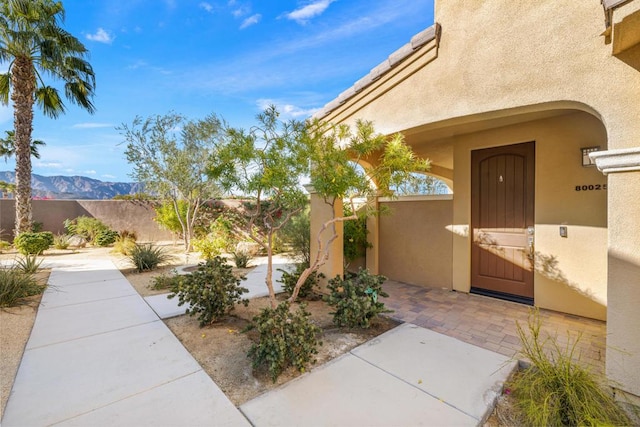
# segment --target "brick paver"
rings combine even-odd
[[[446,289],[424,287],[388,280],[382,288],[390,295],[384,301],[386,306],[394,311],[389,317],[412,323],[507,356],[515,356],[520,348],[520,340],[517,333],[516,320],[525,328],[531,307],[520,304],[472,294],[457,292]],[[539,309],[542,324],[542,337],[550,336],[562,348],[575,342],[576,337],[580,336],[574,356],[582,362],[590,366],[594,372],[604,373],[606,341],[606,323],[595,320],[548,310]]]

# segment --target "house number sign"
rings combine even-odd
[[[575,188],[576,191],[592,191],[603,190],[607,190],[607,184],[594,184],[590,185],[576,185]]]

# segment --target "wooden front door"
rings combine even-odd
[[[533,304],[533,278],[534,200],[535,142],[472,151],[472,261],[471,292],[495,296]]]

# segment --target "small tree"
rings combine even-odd
[[[208,199],[219,195],[218,186],[205,172],[214,149],[225,138],[224,123],[213,114],[200,121],[189,121],[179,114],[171,113],[163,116],[150,117],[144,120],[137,116],[131,125],[122,125],[119,129],[127,142],[126,158],[133,166],[132,178],[144,184],[145,190],[153,193],[172,204],[181,228],[185,251],[191,251],[194,226],[203,203]],[[180,203],[186,204],[186,211],[183,216],[180,211]]]
[[[306,152],[300,142],[304,137],[305,127],[303,123],[294,121],[282,122],[275,107],[271,107],[257,116],[258,124],[247,132],[241,129],[229,129],[229,142],[216,153],[216,164],[210,168],[209,173],[214,179],[218,179],[226,190],[239,193],[251,198],[233,217],[236,231],[244,237],[255,241],[266,251],[268,260],[266,277],[265,281],[270,294],[271,306],[274,310],[277,305],[272,277],[273,266],[272,261],[275,234],[296,214],[302,210],[306,203],[306,195],[300,185],[300,180],[308,170],[308,162],[305,156]]]
[[[248,132],[231,129],[229,142],[217,152],[216,163],[209,170],[210,176],[221,181],[226,189],[234,189],[255,199],[241,214],[245,218],[238,230],[259,244],[267,251],[268,263],[266,282],[270,294],[272,308],[277,307],[272,280],[273,235],[306,206],[307,197],[300,185],[302,178],[310,174],[311,184],[327,203],[333,206],[339,200],[348,199],[351,214],[335,217],[324,224],[316,237],[319,249],[316,254],[311,254],[311,264],[302,272],[288,302],[296,301],[299,291],[310,275],[328,260],[330,243],[339,237],[335,225],[338,221],[357,220],[355,199],[379,194],[392,195],[391,189],[415,171],[424,172],[430,167],[427,160],[417,159],[400,134],[389,137],[375,133],[371,123],[358,121],[353,132],[347,125],[336,126],[318,121],[300,122],[292,121],[284,123],[278,120],[278,113],[273,106],[258,116],[259,124]],[[373,165],[365,174],[357,165],[364,161]],[[325,229],[330,231],[329,237],[322,240]]]
[[[376,133],[371,122],[357,121],[353,130],[347,125],[334,125],[316,120],[308,123],[304,142],[310,162],[310,183],[314,189],[335,212],[334,207],[339,200],[346,201],[348,208],[342,216],[335,216],[323,224],[315,237],[318,248],[309,267],[303,271],[290,298],[294,301],[299,291],[311,273],[319,269],[329,258],[329,252],[332,242],[339,237],[336,227],[337,222],[358,220],[358,211],[373,215],[374,211],[369,204],[357,211],[355,199],[367,199],[374,196],[393,196],[393,190],[415,172],[426,172],[430,166],[429,160],[417,158],[400,133],[387,137]],[[368,164],[366,171],[359,167],[360,164]]]

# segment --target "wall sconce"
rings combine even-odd
[[[596,152],[600,150],[600,146],[595,146],[593,147],[587,147],[581,148],[582,158],[582,166],[584,167],[595,166],[595,161],[593,160],[589,157],[589,153],[591,153]]]

